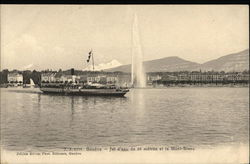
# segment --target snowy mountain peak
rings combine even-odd
[[[99,71],[100,70],[108,69],[120,66],[122,65],[120,62],[115,59],[113,59],[113,60],[107,63],[103,63],[96,65],[95,66],[95,70]],[[87,66],[84,70],[92,70],[92,65],[91,64]]]
[[[20,69],[25,70],[26,70],[34,68],[34,64],[29,64],[25,66],[24,66]]]

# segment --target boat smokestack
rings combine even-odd
[[[74,68],[71,68],[71,75],[74,75]]]

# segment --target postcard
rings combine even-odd
[[[86,163],[108,163],[112,164],[145,163],[207,163],[249,163],[249,6],[245,5],[68,5],[1,5],[1,68],[0,72],[1,100],[1,163],[5,164]]]

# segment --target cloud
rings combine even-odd
[[[4,61],[0,64],[3,64],[3,67],[16,69],[20,68],[24,68],[24,69],[29,66],[31,67],[32,66],[28,63],[33,63],[37,65],[40,62],[41,58],[45,52],[43,47],[39,43],[36,37],[30,34],[22,34],[17,40],[7,45],[2,48],[2,58]]]
[[[43,51],[43,50],[42,46],[39,45],[36,38],[34,36],[27,34],[23,34],[19,40],[18,41],[18,45],[21,46],[29,47],[31,50],[36,51]]]

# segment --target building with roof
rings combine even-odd
[[[14,73],[8,73],[8,74],[7,78],[9,83],[21,83],[22,85],[23,81],[23,75],[22,74],[17,72],[12,72]]]
[[[44,82],[54,82],[56,78],[55,75],[56,77],[56,73],[54,72],[49,72],[47,73],[42,73],[41,76],[41,81]]]

